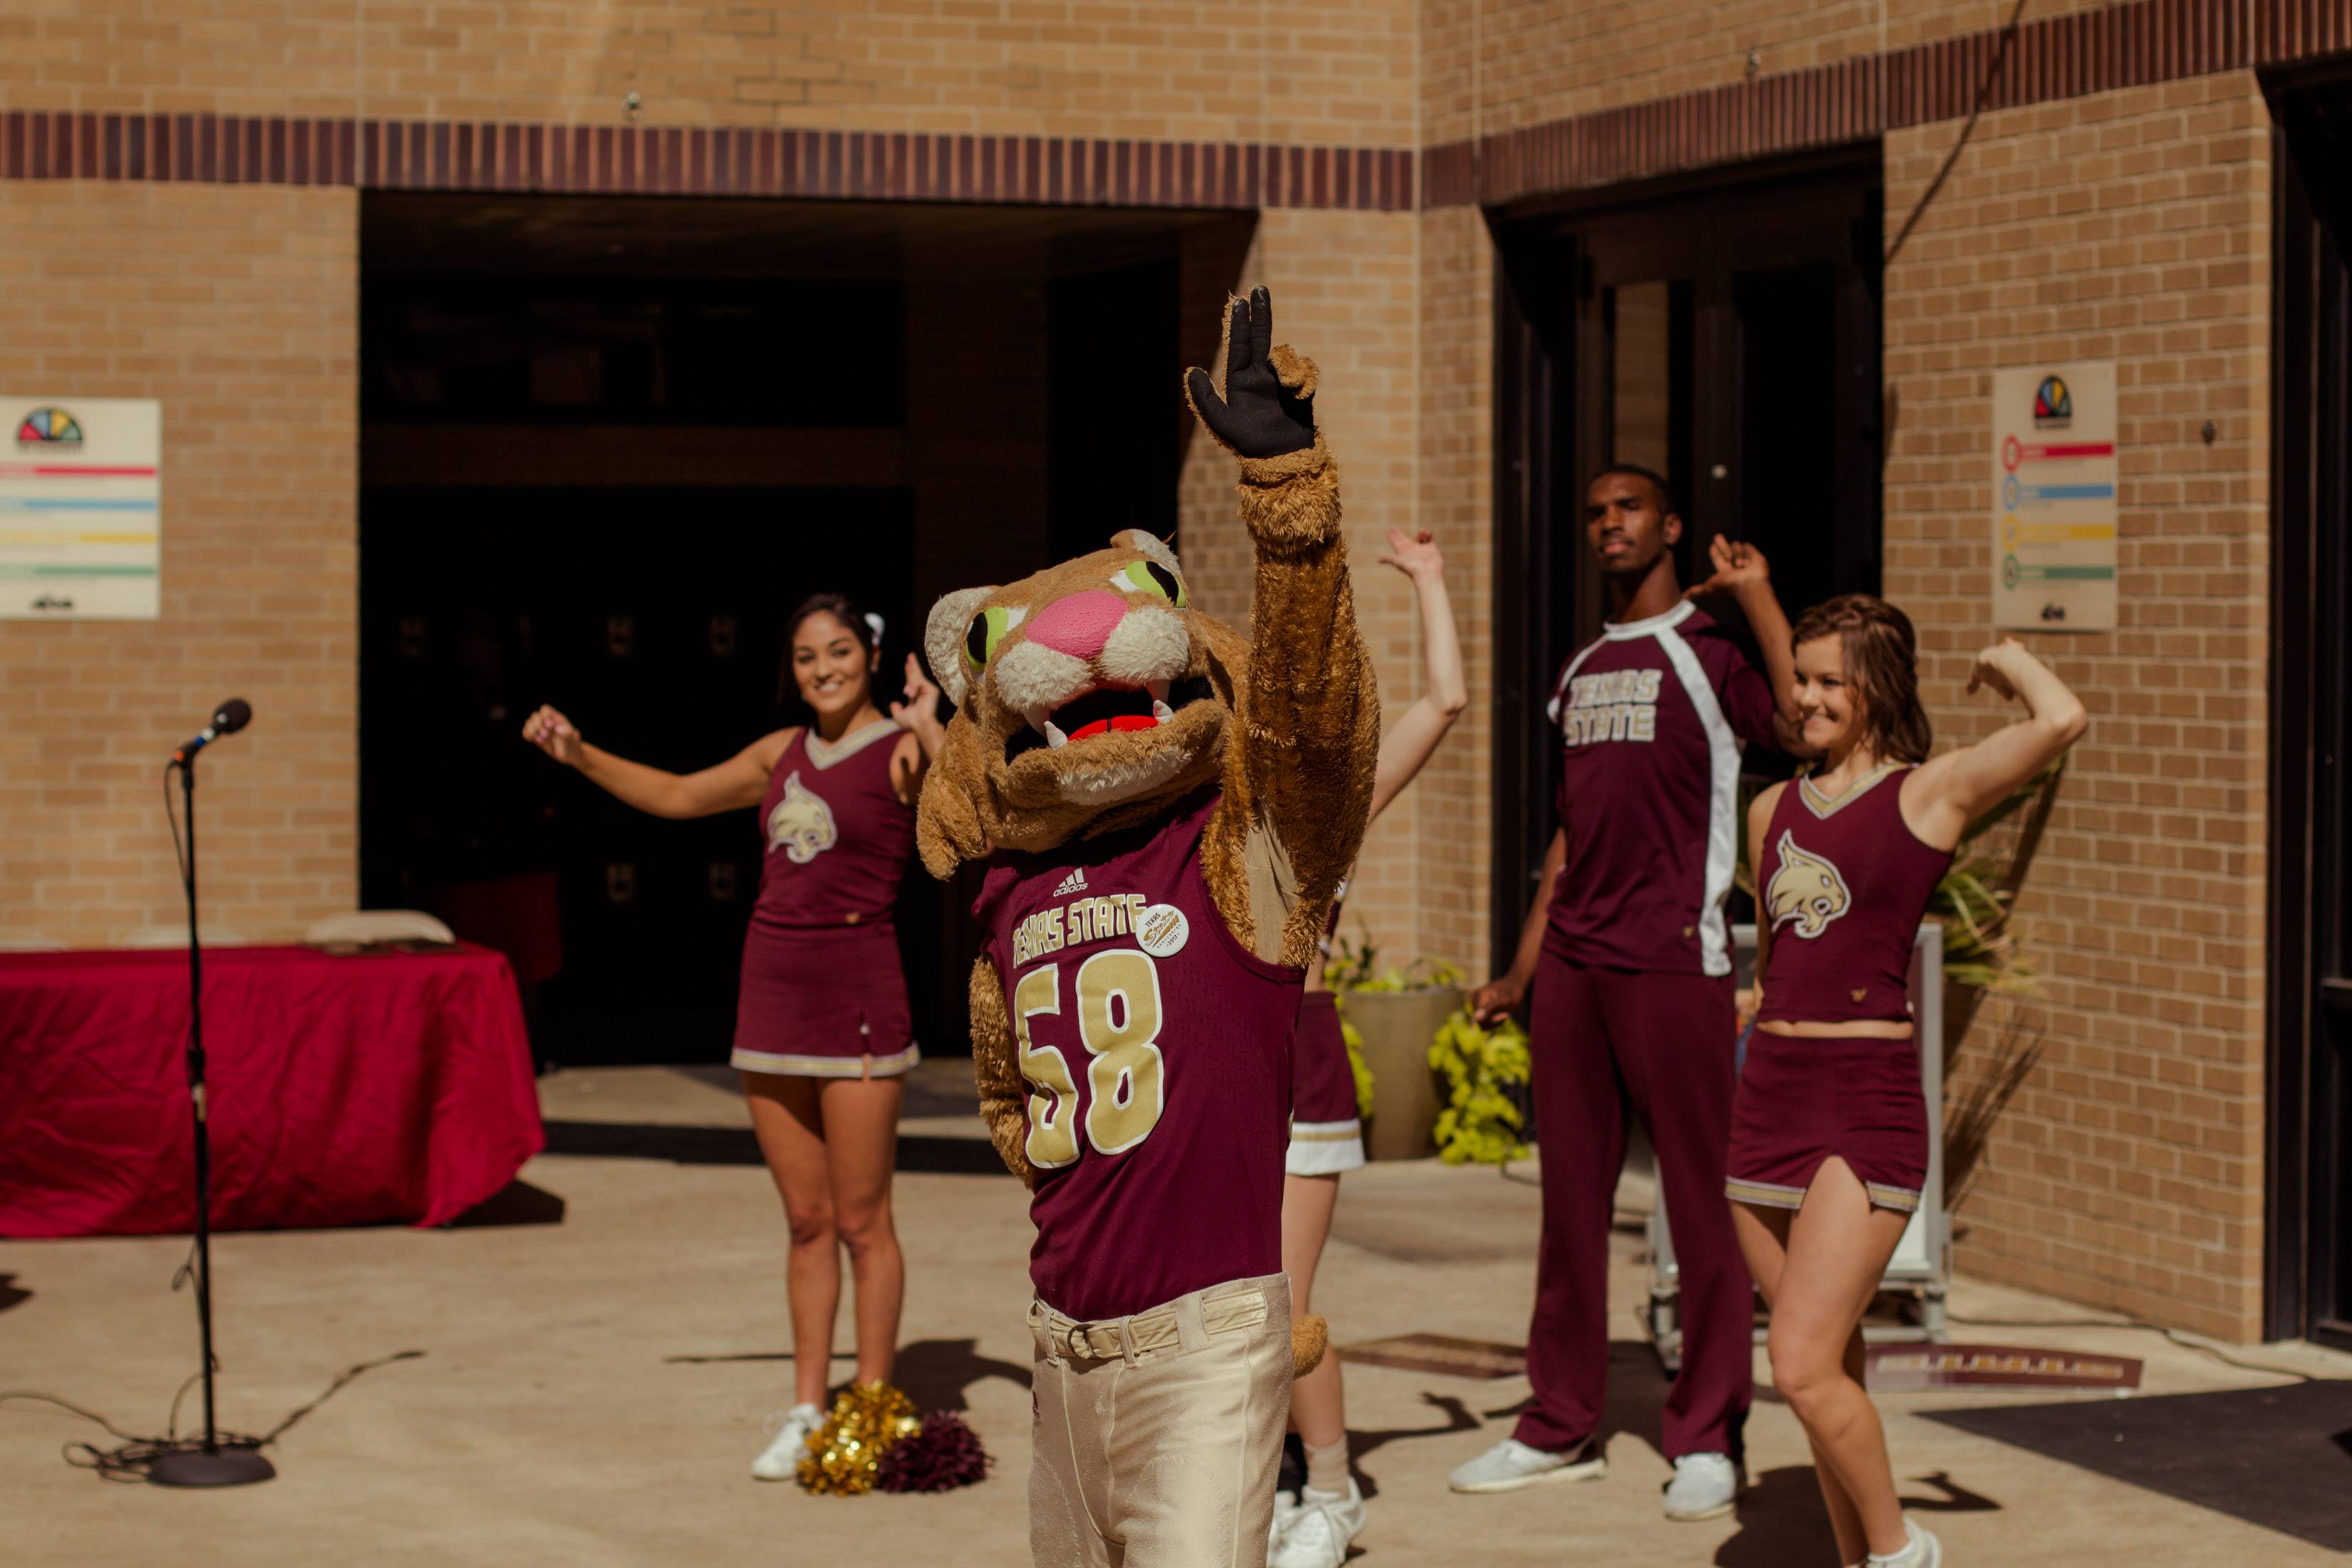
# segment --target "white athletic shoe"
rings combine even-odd
[[[1715,1451],[1683,1455],[1674,1461],[1675,1475],[1664,1490],[1664,1512],[1668,1519],[1679,1521],[1696,1521],[1716,1518],[1732,1511],[1742,1487],[1739,1469],[1727,1456]]]
[[[794,1479],[809,1436],[821,1427],[825,1418],[823,1410],[814,1404],[801,1403],[773,1419],[775,1437],[752,1463],[751,1474],[761,1480],[782,1480]]]
[[[1268,1560],[1268,1568],[1339,1568],[1346,1561],[1349,1544],[1362,1529],[1365,1520],[1364,1499],[1352,1477],[1344,1494],[1327,1494],[1311,1489],[1304,1490]]]
[[[1556,1453],[1537,1448],[1508,1437],[1483,1454],[1456,1468],[1449,1476],[1449,1486],[1456,1492],[1481,1494],[1508,1492],[1543,1481],[1572,1481],[1597,1479],[1606,1473],[1606,1459],[1590,1439],[1569,1453]]]
[[[1935,1536],[1906,1517],[1905,1524],[1909,1542],[1903,1552],[1891,1557],[1870,1556],[1864,1562],[1869,1568],[1884,1563],[1889,1568],[1939,1568],[1942,1562],[1939,1542]]]
[[[1299,1493],[1277,1489],[1269,1528],[1268,1552],[1270,1557],[1278,1545],[1284,1530],[1299,1506]]]

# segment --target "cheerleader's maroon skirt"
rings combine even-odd
[[[1795,1037],[1759,1030],[1751,1035],[1735,1098],[1725,1191],[1733,1202],[1793,1210],[1800,1207],[1820,1166],[1832,1155],[1842,1157],[1863,1183],[1872,1205],[1907,1213],[1916,1210],[1928,1167],[1927,1127],[1916,1044],[1913,1039]]]
[[[906,1073],[920,1058],[911,1034],[910,1008],[894,929],[888,921],[822,928],[783,928],[754,921],[746,936],[731,1065],[741,1070],[790,1077],[876,1078]]]

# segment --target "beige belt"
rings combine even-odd
[[[1088,1321],[1070,1319],[1039,1301],[1033,1301],[1029,1321],[1037,1336],[1054,1351],[1087,1359],[1118,1359],[1177,1348],[1182,1343],[1184,1319],[1196,1310],[1202,1332],[1210,1335],[1258,1327],[1267,1320],[1268,1303],[1263,1291],[1254,1280],[1244,1286],[1212,1288],[1227,1292],[1213,1296],[1200,1292],[1126,1318]]]

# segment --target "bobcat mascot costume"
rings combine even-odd
[[[1217,1568],[1264,1563],[1291,1377],[1320,1359],[1322,1321],[1292,1321],[1278,1247],[1291,1037],[1303,973],[1366,823],[1380,729],[1375,683],[1354,618],[1334,463],[1314,424],[1315,366],[1272,342],[1271,304],[1265,289],[1230,304],[1220,377],[1190,371],[1187,397],[1208,432],[1240,460],[1240,513],[1255,548],[1252,640],[1191,607],[1178,559],[1139,531],[1017,584],[949,594],[929,616],[925,645],[935,677],[958,709],[921,797],[917,837],[927,868],[944,879],[965,859],[989,860],[977,913],[989,940],[972,977],[971,1013],[981,1110],[1004,1163],[1032,1188],[1035,1409],[1030,1533],[1039,1568]]]

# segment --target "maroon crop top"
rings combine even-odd
[[[1758,871],[1759,924],[1770,927],[1759,1022],[1834,1023],[1864,1020],[1909,1022],[1908,974],[1915,937],[1935,889],[1954,856],[1922,843],[1901,816],[1900,790],[1912,767],[1885,769],[1832,801],[1802,777],[1788,784],[1769,821]]]

